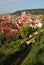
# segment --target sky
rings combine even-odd
[[[33,9],[40,8],[44,8],[44,0],[0,0],[0,14],[10,13],[14,12],[18,10],[27,9]]]

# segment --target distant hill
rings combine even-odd
[[[10,14],[12,15],[16,14],[21,15],[21,14],[24,10],[26,13],[37,14],[44,14],[44,9],[27,9],[23,10],[20,10]]]

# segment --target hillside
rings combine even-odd
[[[22,12],[25,11],[26,13],[37,14],[44,14],[44,9],[24,9],[26,10],[20,10],[10,14],[12,14],[12,15],[16,14],[21,15]]]

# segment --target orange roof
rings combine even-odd
[[[23,22],[23,26],[28,26],[30,24],[24,23]]]

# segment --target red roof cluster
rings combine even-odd
[[[19,35],[20,33],[21,26],[27,26],[32,24],[32,20],[34,25],[36,22],[34,21],[37,21],[37,24],[40,20],[40,16],[38,21],[37,16],[29,14],[24,14],[24,12],[21,16],[17,16],[17,17],[14,15],[9,15],[5,16],[7,15],[3,16],[0,16],[0,32],[3,32],[1,33],[5,32],[5,36],[9,38],[15,35]]]

